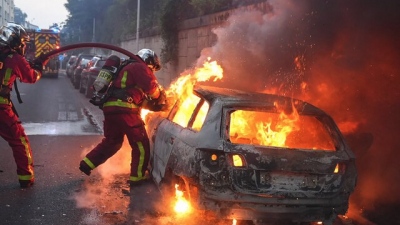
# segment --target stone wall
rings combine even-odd
[[[201,52],[204,48],[211,47],[217,41],[217,37],[212,31],[215,27],[222,26],[228,20],[229,16],[237,10],[251,10],[256,9],[265,12],[270,12],[270,5],[265,2],[256,3],[238,8],[217,13],[207,15],[183,21],[180,25],[178,55],[178,61],[175,67],[169,64],[165,65],[162,65],[163,67],[160,71],[156,72],[156,76],[161,84],[166,87],[182,73],[187,69],[192,67],[200,56]],[[132,52],[136,52],[140,49],[147,48],[154,50],[160,56],[163,44],[159,30],[155,28],[141,33],[138,44],[138,49],[136,42],[136,37],[129,38],[125,41],[121,42],[120,47]]]

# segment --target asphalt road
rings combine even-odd
[[[60,74],[59,78],[43,78],[36,84],[18,84],[23,103],[19,104],[16,99],[14,91],[12,98],[29,138],[33,152],[36,182],[33,187],[26,189],[20,189],[16,173],[16,168],[10,147],[4,140],[0,138],[0,225],[104,225],[153,224],[157,225],[186,224],[195,225],[199,224],[232,225],[232,221],[216,221],[206,215],[192,214],[188,217],[179,217],[170,213],[172,206],[169,202],[165,202],[152,182],[130,189],[126,181],[129,177],[129,171],[130,149],[126,142],[118,153],[108,161],[93,171],[90,178],[79,171],[78,166],[85,153],[92,149],[102,138],[102,112],[96,107],[90,104],[88,100],[74,88],[65,74]],[[334,225],[344,224],[351,225],[351,221],[338,218]]]
[[[150,197],[146,198],[146,207],[150,206],[149,200],[158,193],[151,183],[139,188],[145,189],[145,194],[138,190],[134,191],[129,188],[126,181],[129,177],[129,170],[122,170],[100,172],[94,171],[89,178],[78,170],[79,162],[87,151],[94,147],[102,139],[102,112],[96,107],[90,104],[86,98],[75,89],[64,74],[60,74],[59,78],[43,78],[35,84],[19,84],[18,87],[20,91],[23,103],[19,105],[14,92],[12,98],[29,138],[33,152],[36,183],[33,187],[26,189],[19,188],[16,172],[16,168],[10,147],[4,140],[0,138],[0,224],[5,225],[47,225],[56,224],[60,225],[81,224],[130,224],[135,221],[134,216],[139,214],[130,210],[143,211],[143,207],[130,202],[140,193],[140,198],[151,193]],[[129,153],[129,147],[124,145],[119,154],[123,156]],[[111,166],[119,168],[112,161],[100,169],[104,169]],[[135,219],[140,224],[141,218]]]

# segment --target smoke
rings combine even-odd
[[[362,207],[370,207],[374,204],[397,203],[400,199],[400,171],[397,165],[400,143],[397,138],[400,131],[400,88],[400,68],[397,62],[400,58],[400,25],[399,2],[387,0],[380,1],[364,0],[349,1],[341,0],[329,0],[325,1],[315,0],[302,1],[290,0],[270,0],[267,12],[242,10],[231,15],[225,26],[213,30],[217,37],[217,43],[210,48],[204,49],[198,61],[199,66],[208,57],[218,61],[224,69],[224,78],[220,86],[252,91],[267,91],[303,99],[321,108],[331,115],[338,124],[356,155],[359,177],[356,190],[352,197],[352,203]]]
[[[121,148],[114,156],[110,158],[103,164],[99,166],[91,173],[90,177],[85,177],[84,183],[82,185],[81,189],[76,191],[76,193],[71,197],[75,200],[77,208],[84,208],[90,211],[82,219],[84,224],[110,224],[110,220],[114,223],[117,221],[125,221],[128,213],[129,205],[129,187],[127,181],[128,179],[129,181],[131,153],[131,148],[127,140],[125,140]],[[85,148],[81,155],[82,159],[91,150],[96,146],[92,146],[89,148]]]

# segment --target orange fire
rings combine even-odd
[[[169,97],[174,96],[174,100],[183,99],[190,95],[192,95],[192,91],[194,86],[197,82],[202,82],[209,81],[213,79],[212,81],[216,81],[223,78],[223,71],[222,66],[218,65],[216,61],[210,61],[209,57],[206,62],[202,65],[204,67],[196,68],[193,74],[189,74],[180,76],[176,81],[172,83],[168,89],[166,90]]]
[[[175,116],[174,122],[181,125],[185,127],[188,126],[186,122],[190,119],[192,110],[197,104],[200,98],[192,94],[194,85],[198,82],[203,82],[212,80],[214,82],[223,78],[223,70],[221,66],[215,61],[210,61],[211,59],[209,57],[202,67],[194,69],[193,73],[182,74],[178,79],[171,83],[169,87],[166,91],[168,99],[168,101],[172,104],[179,100],[184,100],[182,103],[184,108],[188,111],[180,112],[179,116]],[[208,109],[208,105],[204,104],[199,113],[199,115],[205,117],[206,113]],[[146,110],[142,110],[141,114],[143,119],[145,120],[146,116],[152,113]],[[192,128],[196,129],[202,121],[196,121]]]
[[[287,147],[286,140],[287,137],[291,132],[299,130],[299,124],[297,123],[299,119],[299,115],[296,109],[292,107],[294,111],[290,114],[286,114],[283,110],[278,114],[250,111],[245,111],[239,110],[232,113],[231,118],[230,135],[231,139],[234,143],[253,144],[268,146]],[[279,109],[279,107],[276,103],[277,108]]]
[[[184,198],[183,191],[181,191],[178,189],[179,185],[177,184],[175,184],[175,193],[176,203],[175,201],[174,211],[180,215],[187,214],[191,212],[191,207],[189,201],[188,201]]]

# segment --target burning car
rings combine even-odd
[[[196,85],[191,93],[176,102],[167,116],[152,116],[147,122],[152,149],[151,174],[156,184],[163,193],[174,193],[177,183],[185,196],[196,209],[214,212],[219,218],[226,219],[264,221],[317,222],[321,221],[325,224],[332,224],[338,215],[344,215],[348,209],[349,196],[355,188],[357,176],[355,157],[333,119],[322,110],[306,102],[283,96],[259,93],[251,93],[230,89]]]

